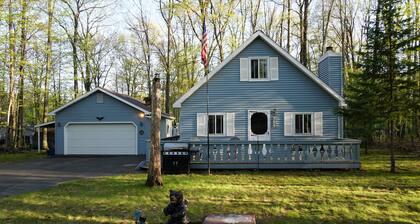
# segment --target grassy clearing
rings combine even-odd
[[[0,153],[0,163],[15,162],[29,160],[42,158],[46,157],[45,152],[38,153],[37,151],[24,151],[22,152],[4,153]]]
[[[261,223],[420,223],[420,157],[413,155],[398,156],[399,173],[395,174],[388,173],[388,156],[377,152],[371,155],[363,157],[363,171],[338,171],[318,172],[314,171],[218,172],[210,176],[197,173],[190,175],[164,176],[165,187],[150,189],[144,186],[146,174],[138,174],[108,177],[69,182],[48,190],[0,199],[0,223],[133,223],[131,217],[134,210],[139,208],[146,213],[149,223],[161,223],[166,220],[161,211],[166,204],[169,189],[182,190],[190,202],[189,215],[192,220],[198,223],[207,213],[255,213]]]

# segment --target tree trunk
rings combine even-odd
[[[326,44],[326,40],[328,36],[329,27],[329,23],[330,23],[332,9],[334,4],[334,0],[332,0],[330,3],[326,17],[326,19],[323,14],[322,19],[322,36],[321,51],[321,55],[325,52]],[[324,2],[322,2],[322,7],[324,8]],[[321,11],[324,13],[324,9]]]
[[[287,47],[287,52],[290,53],[290,45],[291,29],[290,31],[291,27],[290,25],[291,23],[291,0],[288,0],[288,4],[287,21],[287,45],[286,49]]]
[[[366,138],[365,143],[365,155],[368,155],[368,141]]]
[[[283,1],[282,8],[282,13],[280,21],[280,39],[279,44],[282,48],[284,46],[283,43],[283,37],[284,25],[283,27],[284,23],[284,18],[286,7]]]
[[[306,67],[308,66],[308,52],[307,41],[308,21],[308,9],[310,2],[309,0],[303,0],[302,6],[301,4],[300,7],[300,23],[301,29],[300,27],[301,32],[300,55],[300,60],[302,64]]]
[[[21,5],[22,9],[21,16],[21,29],[20,46],[20,50],[19,73],[19,83],[18,106],[18,137],[17,141],[19,149],[25,147],[24,130],[24,80],[25,76],[26,56],[27,33],[26,27],[27,23],[27,19],[26,15],[27,11],[27,0],[21,0]]]
[[[73,83],[74,98],[77,98],[79,90],[78,89],[78,68],[77,53],[78,33],[78,27],[79,21],[78,14],[79,13],[75,14],[73,18],[74,22],[73,31],[73,36],[71,41],[72,51],[73,72],[73,79],[74,85]]]
[[[151,145],[150,160],[149,164],[148,175],[146,185],[151,187],[156,185],[161,187],[163,184],[163,180],[161,174],[161,169],[160,146],[160,124],[161,118],[160,97],[161,93],[160,86],[160,80],[157,75],[153,80],[152,106],[152,110]]]
[[[44,100],[43,109],[43,121],[44,123],[48,122],[48,108],[49,90],[48,85],[49,79],[51,75],[52,65],[52,42],[51,38],[52,34],[52,26],[53,12],[54,4],[53,0],[48,0],[48,18],[47,33],[46,66],[46,72],[44,82],[44,97],[43,102]],[[48,145],[48,129],[44,127],[43,132],[42,143],[42,147],[44,150],[48,150],[49,146]]]
[[[9,60],[8,64],[9,68],[9,89],[8,91],[9,99],[7,117],[7,134],[6,143],[7,147],[12,148],[16,146],[15,142],[16,130],[15,102],[15,74],[16,52],[15,46],[16,44],[16,37],[14,29],[13,12],[13,1],[9,0],[8,5],[8,20],[9,42],[9,50],[8,48],[9,56]]]

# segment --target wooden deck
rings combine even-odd
[[[207,169],[209,159],[211,169],[360,169],[360,158],[359,154],[360,148],[360,141],[353,139],[332,139],[330,140],[308,140],[281,142],[272,141],[266,142],[230,141],[210,142],[209,151],[207,146],[207,142],[200,142],[166,141],[162,143],[187,143],[192,154],[191,161],[191,169]]]

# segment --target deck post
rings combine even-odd
[[[40,127],[37,127],[37,136],[38,142],[37,140],[38,153],[40,153],[41,149],[41,145],[40,140],[41,142],[40,131]]]

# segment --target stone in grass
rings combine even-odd
[[[231,214],[223,215],[213,214],[209,214],[205,219],[203,223],[204,224],[256,224],[256,220],[255,215],[243,215]]]

